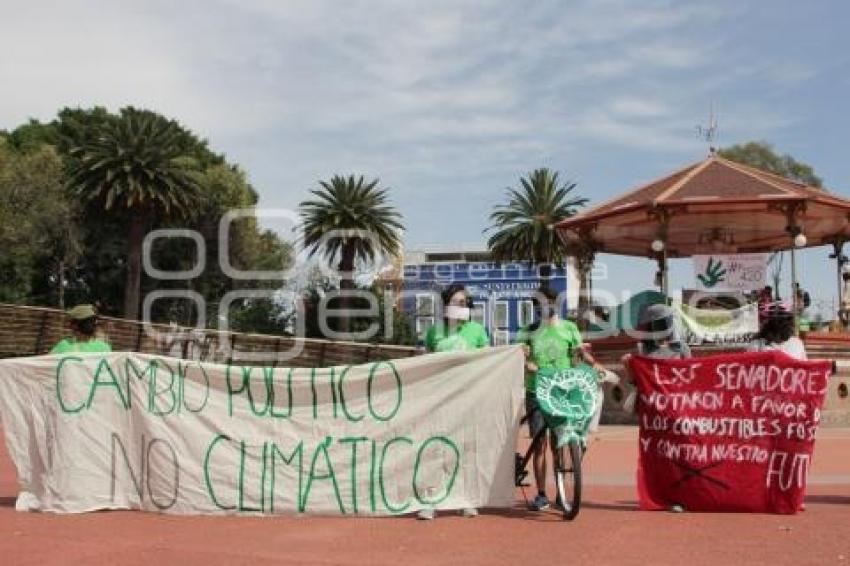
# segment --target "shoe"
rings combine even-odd
[[[549,508],[550,504],[548,498],[544,495],[540,495],[538,494],[531,503],[529,507],[535,511],[541,511]]]
[[[17,512],[40,511],[40,501],[37,496],[30,492],[26,491],[21,491],[18,495],[15,504],[15,508]]]
[[[478,514],[478,512],[476,508],[463,508],[460,512],[461,516],[468,518],[476,517]]]
[[[672,513],[681,513],[685,512],[685,508],[682,505],[678,504],[674,504],[670,506],[669,505],[668,511]]]
[[[429,508],[424,508],[420,510],[417,514],[417,519],[422,520],[432,520],[436,517],[434,508],[428,507]]]

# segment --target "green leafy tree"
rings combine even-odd
[[[411,316],[397,308],[392,302],[392,297],[380,283],[376,282],[369,288],[378,302],[378,315],[377,322],[379,326],[379,330],[372,342],[378,342],[406,346],[416,346],[417,338],[414,327],[414,322]]]
[[[314,199],[303,201],[299,206],[302,219],[303,244],[311,257],[320,253],[331,265],[335,264],[340,274],[340,289],[344,292],[355,289],[354,270],[357,262],[372,263],[378,256],[388,256],[398,253],[401,244],[400,235],[403,228],[401,216],[389,202],[386,189],[378,189],[378,179],[366,182],[362,176],[335,176],[329,181],[319,181],[320,188],[311,190]],[[339,321],[339,331],[348,332],[350,328],[350,318],[345,314],[350,308],[350,297],[343,295],[339,304],[344,316]]]
[[[206,243],[205,271],[195,279],[177,282],[146,279],[143,292],[166,288],[187,288],[198,293],[208,301],[207,320],[218,327],[218,304],[224,294],[235,289],[264,289],[272,291],[282,286],[283,279],[260,280],[232,278],[223,272],[219,259],[219,224],[224,214],[233,209],[253,209],[258,203],[258,196],[240,168],[226,163],[209,165],[198,177],[203,197],[193,218],[187,219],[165,219],[160,227],[179,228],[190,228],[199,232]],[[291,244],[283,241],[273,232],[261,229],[254,214],[249,214],[230,223],[228,242],[229,261],[234,268],[243,271],[281,271],[290,265],[293,256]],[[188,269],[197,263],[195,245],[186,239],[156,241],[151,254],[160,269],[179,271]],[[251,309],[254,314],[240,318],[239,330],[259,332],[271,327],[265,321],[259,326],[252,326],[254,321],[264,320],[260,310],[267,309],[274,322],[278,319],[277,307],[272,300],[248,299],[234,302],[231,309],[231,324],[235,324],[242,308]],[[153,316],[182,324],[194,324],[195,312],[186,309],[186,301],[181,299],[161,300],[162,309],[156,308]],[[275,322],[272,326],[276,329],[280,326]]]
[[[760,169],[792,180],[816,187],[822,187],[822,179],[815,174],[814,170],[810,165],[797,161],[790,155],[777,153],[770,143],[752,141],[742,144],[738,144],[722,149],[717,153],[722,157],[746,165]]]
[[[102,198],[81,198],[77,192],[67,190],[69,175],[79,160],[71,151],[98,143],[102,131],[123,118],[99,106],[91,109],[67,108],[60,110],[56,119],[46,124],[32,120],[0,136],[0,300],[58,307],[84,302],[98,302],[105,314],[121,315],[126,289],[129,211],[117,204],[106,214]],[[228,278],[219,266],[218,229],[222,216],[232,208],[250,209],[258,206],[258,196],[241,169],[209,149],[206,142],[187,132],[175,138],[177,161],[189,164],[198,186],[199,197],[192,207],[192,215],[156,213],[149,221],[148,229],[177,228],[200,231],[206,243],[207,256],[204,271],[194,279],[178,281],[142,278],[141,294],[160,289],[186,289],[201,293],[207,304],[206,320],[214,326],[218,324],[218,306],[224,294],[237,288],[277,289],[282,281],[254,281]],[[278,270],[292,260],[292,246],[271,232],[262,229],[254,215],[250,214],[232,223],[229,240],[231,265],[240,270]],[[250,332],[265,332],[279,329],[276,301],[253,299],[234,302],[231,308],[231,325]],[[157,239],[151,254],[155,265],[166,271],[186,270],[197,263],[195,243],[185,239]],[[199,315],[185,298],[163,298],[153,303],[153,321],[195,325]]]
[[[75,196],[97,203],[108,214],[112,214],[126,222],[127,230],[126,278],[124,300],[124,317],[138,319],[140,295],[142,242],[153,220],[160,216],[189,217],[201,198],[196,172],[196,162],[185,152],[193,137],[177,123],[152,112],[125,107],[118,118],[106,121],[97,128],[96,135],[69,150],[73,160],[70,165],[68,185]]]
[[[78,208],[67,196],[63,187],[63,162],[52,146],[27,145],[28,151],[19,151],[13,148],[6,138],[0,138],[0,267],[0,300],[10,302],[27,302],[64,308],[69,271],[81,252],[81,238],[76,221]]]
[[[556,223],[577,214],[577,209],[587,203],[587,199],[572,195],[577,184],[570,182],[561,182],[557,173],[544,167],[533,171],[520,180],[520,187],[507,189],[507,203],[495,207],[490,217],[492,224],[485,232],[493,232],[488,241],[488,247],[496,261],[530,261],[538,265],[544,286],[548,284],[552,264],[563,265],[565,258],[565,250],[554,229]]]

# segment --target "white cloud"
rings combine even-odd
[[[244,166],[268,204],[293,205],[316,179],[337,172],[357,171],[379,177],[395,188],[395,200],[406,207],[413,237],[422,232],[417,216],[425,193],[434,204],[469,193],[484,199],[477,208],[486,210],[518,175],[542,163],[558,167],[588,162],[592,153],[625,151],[675,155],[694,150],[693,127],[730,70],[715,60],[724,38],[702,41],[693,29],[723,21],[731,8],[710,2],[684,4],[665,0],[498,3],[478,1],[420,3],[241,0],[206,2],[77,2],[69,3],[31,2],[4,8],[0,28],[0,82],[5,86],[0,113],[0,127],[13,127],[30,116],[49,120],[60,106],[104,104],[114,109],[129,103],[153,108],[178,119]],[[753,103],[734,120],[748,119],[762,130],[784,127],[771,111]],[[734,115],[721,104],[722,115]]]
[[[626,117],[649,118],[655,118],[669,114],[671,110],[667,105],[656,100],[631,96],[618,97],[611,101],[610,106],[611,111],[615,114]]]

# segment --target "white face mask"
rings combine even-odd
[[[469,320],[470,316],[470,309],[467,307],[463,307],[452,305],[446,307],[445,313],[445,317],[449,319],[454,320],[464,321]]]

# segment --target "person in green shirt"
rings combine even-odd
[[[536,292],[535,301],[539,310],[537,322],[517,332],[516,342],[524,345],[526,356],[525,372],[526,404],[526,412],[531,439],[535,437],[546,425],[535,394],[537,373],[542,369],[551,370],[569,369],[579,360],[586,362],[598,370],[605,370],[596,361],[584,343],[578,327],[571,321],[561,319],[558,313],[557,294],[547,287],[542,287]],[[545,493],[546,479],[548,438],[544,437],[544,441],[538,445],[533,455],[533,467],[538,493],[530,505],[533,510],[539,511],[549,507],[549,501]]]
[[[466,351],[487,347],[490,343],[486,329],[479,323],[471,320],[471,299],[467,293],[464,286],[460,284],[451,284],[442,294],[442,300],[444,307],[444,319],[431,326],[426,333],[425,342],[426,350],[430,352]]]
[[[444,318],[430,327],[426,333],[425,344],[427,351],[436,352],[471,351],[489,346],[490,342],[486,330],[480,323],[470,320],[472,307],[472,301],[465,288],[462,284],[453,284],[441,293]],[[436,515],[433,507],[427,507],[419,511],[418,518],[422,520],[433,520]],[[464,508],[461,513],[465,517],[474,517],[478,514],[476,508]]]
[[[77,305],[67,312],[70,322],[69,322],[73,335],[62,340],[51,349],[50,354],[85,353],[112,352],[110,344],[97,338],[96,334],[97,326],[97,315],[93,305]]]

